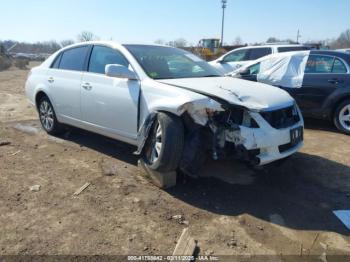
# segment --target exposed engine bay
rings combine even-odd
[[[271,130],[287,129],[288,137],[285,141],[289,140],[289,127],[300,124],[302,120],[299,110],[296,104],[284,108],[268,111],[261,112],[249,110],[241,106],[230,105],[226,103],[222,105],[214,100],[209,99],[209,105],[189,103],[185,104],[178,109],[182,111],[181,115],[185,128],[185,142],[182,159],[179,166],[180,170],[191,176],[196,176],[196,174],[207,157],[217,160],[228,157],[233,157],[246,162],[253,166],[263,165],[269,162],[269,157],[264,158],[264,154],[268,155],[274,137],[274,132],[264,131],[268,126]],[[147,137],[153,123],[156,118],[156,113],[152,113],[144,125],[142,137]],[[276,138],[278,148],[281,139]],[[138,153],[141,153],[143,145],[139,148]],[[282,145],[287,144],[282,142]]]

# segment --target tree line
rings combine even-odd
[[[54,40],[50,41],[37,42],[35,43],[19,42],[11,40],[0,41],[0,53],[6,50],[11,53],[35,53],[33,54],[42,53],[49,54],[53,53],[61,48],[76,42],[82,42],[96,40],[100,38],[90,31],[82,31],[76,38],[76,40],[72,39],[68,39],[60,41],[59,42]],[[333,49],[350,48],[350,28],[340,34],[338,38],[332,39],[328,39],[320,41],[313,41]],[[158,44],[167,45],[180,48],[194,46],[194,44],[190,43],[184,38],[180,38],[170,41],[166,41],[162,39],[156,40],[155,43]],[[271,37],[267,39],[266,43],[278,42],[282,42],[295,43],[295,41],[288,39],[282,40],[275,37]],[[232,45],[243,45],[243,40],[239,36],[230,44]],[[256,45],[263,43],[249,43]],[[224,45],[230,45],[226,43]]]

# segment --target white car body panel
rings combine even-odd
[[[290,96],[287,92],[279,90],[269,85],[263,85],[255,83],[229,77],[213,77],[211,78],[198,78],[182,79],[160,80],[162,83],[186,87],[199,92],[212,94],[216,97],[226,100],[230,103],[243,106],[253,110],[276,109],[287,106],[291,106],[294,102],[290,98]]]
[[[58,119],[62,121],[64,119],[70,119],[78,121],[81,117],[80,99],[81,91],[81,82],[83,73],[75,71],[63,70],[49,69],[47,72],[48,83],[48,87],[50,90],[51,100],[54,104]],[[54,82],[50,83],[50,78],[54,78]]]
[[[248,149],[262,149],[259,157],[261,165],[283,158],[294,153],[302,146],[302,142],[296,147],[283,153],[278,152],[278,146],[290,142],[290,129],[297,126],[303,126],[303,121],[300,113],[300,120],[295,126],[282,129],[276,129],[272,127],[260,116],[259,112],[273,110],[293,106],[294,100],[284,91],[268,85],[246,81],[229,77],[186,78],[179,79],[155,80],[149,78],[137,61],[124,46],[111,42],[96,41],[67,47],[54,54],[38,67],[32,70],[25,87],[27,96],[32,104],[36,105],[36,97],[39,92],[44,92],[49,98],[53,105],[57,118],[60,122],[81,128],[129,143],[136,146],[140,145],[138,138],[139,133],[148,117],[153,113],[164,111],[180,116],[186,111],[197,124],[204,126],[208,123],[208,116],[206,110],[209,108],[218,112],[224,110],[217,98],[235,106],[239,106],[249,111],[249,115],[259,124],[260,128],[250,128],[240,125],[240,132],[226,132],[227,141],[243,145]],[[119,51],[126,57],[137,76],[137,80],[131,80],[114,78],[101,74],[52,69],[50,67],[58,53],[65,49],[86,44],[91,45],[102,45],[110,47]],[[91,86],[91,90],[86,90],[83,86],[88,82]],[[48,81],[52,76],[55,80],[52,84]]]
[[[84,73],[82,80],[82,86],[86,83],[90,84],[90,89],[81,88],[81,119],[86,122],[95,126],[100,129],[105,129],[113,133],[135,140],[137,136],[137,121],[138,101],[140,89],[140,83],[137,81],[130,81],[126,79],[122,79],[107,77],[105,75],[90,73]],[[110,121],[113,119],[119,119],[116,121]]]

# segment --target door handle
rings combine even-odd
[[[83,83],[82,86],[85,90],[90,91],[92,88],[93,87],[89,84],[91,83]]]
[[[329,79],[328,82],[334,84],[338,84],[343,82],[343,80],[341,80],[334,78],[336,79]]]
[[[54,82],[54,78],[53,77],[49,77],[48,80],[49,83],[53,83]]]

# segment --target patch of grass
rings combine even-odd
[[[14,64],[17,68],[22,69],[27,69],[28,64],[29,66],[29,61],[28,59],[24,59],[20,58],[22,59],[16,59],[14,62]]]

